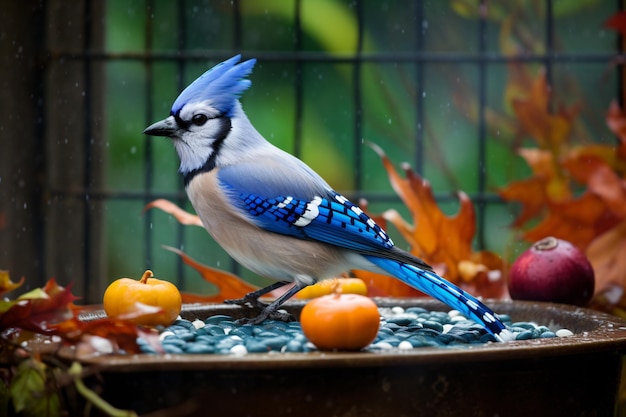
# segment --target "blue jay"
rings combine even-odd
[[[175,101],[168,117],[146,128],[144,134],[171,138],[180,159],[180,169],[188,197],[207,231],[238,262],[257,274],[278,280],[273,284],[231,302],[258,308],[262,312],[250,322],[257,323],[280,314],[279,307],[302,288],[352,269],[360,269],[387,273],[462,312],[480,323],[499,341],[510,340],[511,334],[495,313],[474,297],[439,276],[422,260],[396,247],[386,233],[358,207],[336,191],[305,163],[269,143],[252,125],[242,108],[238,97],[252,84],[247,78],[256,63],[255,58],[240,63],[241,56],[237,55],[213,67],[184,89]],[[290,283],[296,284],[269,305],[258,300],[261,296]]]

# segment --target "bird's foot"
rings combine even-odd
[[[224,304],[228,304],[244,306],[260,310],[265,310],[269,305],[263,302],[262,302],[256,297],[250,297],[247,295],[238,299],[234,299],[224,300]]]
[[[236,324],[250,324],[257,325],[268,319],[279,321],[288,322],[295,321],[294,316],[283,310],[276,310],[272,308],[272,306],[261,301],[257,298],[245,296],[239,299],[224,300],[224,304],[238,305],[260,311],[256,317],[250,318],[243,318],[236,320]]]
[[[248,324],[257,325],[263,322],[268,319],[273,320],[285,322],[290,322],[295,321],[295,317],[291,314],[283,310],[272,310],[270,305],[266,307],[268,308],[263,309],[259,315],[255,317],[251,318],[241,318],[236,321],[237,324]]]

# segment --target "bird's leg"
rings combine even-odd
[[[251,307],[263,310],[269,305],[258,300],[262,296],[269,293],[274,290],[282,287],[291,283],[289,282],[279,281],[270,285],[255,291],[251,292],[247,294],[243,297],[239,299],[224,300],[224,303]]]
[[[268,318],[283,321],[292,321],[294,320],[292,315],[284,312],[278,311],[279,307],[303,288],[310,285],[296,281],[294,286],[290,288],[278,298],[270,304],[265,306],[261,312],[257,317],[249,319],[242,319],[238,321],[242,323],[253,324],[259,324]]]

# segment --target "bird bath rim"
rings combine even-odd
[[[243,356],[208,354],[149,354],[127,355],[86,356],[75,358],[86,364],[97,365],[109,371],[126,372],[149,370],[253,369],[301,369],[319,367],[358,367],[399,366],[412,364],[463,363],[506,361],[543,357],[610,352],[622,354],[626,353],[626,322],[619,317],[581,307],[541,302],[487,300],[486,304],[499,314],[508,314],[514,321],[531,321],[544,325],[566,328],[573,332],[574,336],[437,348],[425,347],[403,350],[347,352],[265,353],[255,354],[251,353]],[[182,317],[192,320],[197,318],[204,319],[212,315],[225,314],[238,318],[246,316],[251,311],[238,306],[221,304],[185,304],[181,313]],[[373,298],[379,307],[421,307],[434,311],[448,311],[449,307],[435,300],[420,298]],[[292,301],[283,306],[296,317],[306,301]],[[102,311],[96,308],[85,319],[94,318],[102,315]]]

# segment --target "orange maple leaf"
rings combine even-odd
[[[220,303],[227,299],[237,299],[241,298],[250,292],[257,290],[259,288],[248,283],[237,276],[228,272],[204,265],[196,261],[180,250],[172,247],[163,246],[165,249],[177,254],[182,258],[183,262],[195,269],[208,282],[216,286],[218,290],[216,294],[203,296],[189,293],[182,293],[182,298],[184,303],[203,302]]]
[[[542,70],[531,86],[530,94],[525,99],[513,99],[512,106],[519,121],[522,132],[534,138],[541,149],[546,149],[557,155],[569,137],[572,127],[572,122],[578,112],[578,105],[568,109],[564,108],[555,113],[551,113],[549,109],[551,96],[550,92],[550,88],[547,82],[545,71]]]
[[[24,283],[25,278],[23,276],[19,281],[15,283],[11,281],[10,277],[9,272],[4,270],[0,270],[0,296],[1,296],[18,288]]]
[[[412,214],[413,224],[407,223],[396,210],[388,210],[382,214],[383,228],[387,221],[396,227],[411,247],[411,253],[421,258],[449,280],[463,286],[473,283],[475,293],[482,294],[484,285],[499,289],[491,292],[502,295],[503,288],[502,271],[504,266],[499,256],[488,252],[474,252],[472,246],[476,225],[475,211],[471,199],[463,192],[457,193],[460,208],[455,216],[447,216],[441,211],[436,201],[429,182],[418,175],[407,164],[403,165],[405,177],[400,176],[389,159],[377,145],[371,145],[380,157],[389,177],[391,185]],[[407,296],[415,294],[415,290],[411,291],[404,289],[405,284],[386,276],[359,271],[354,271],[354,275],[366,281],[372,294],[381,293],[396,296]],[[373,216],[374,220],[378,222],[378,218]],[[483,285],[475,285],[480,281]],[[478,279],[489,277],[485,280]]]

